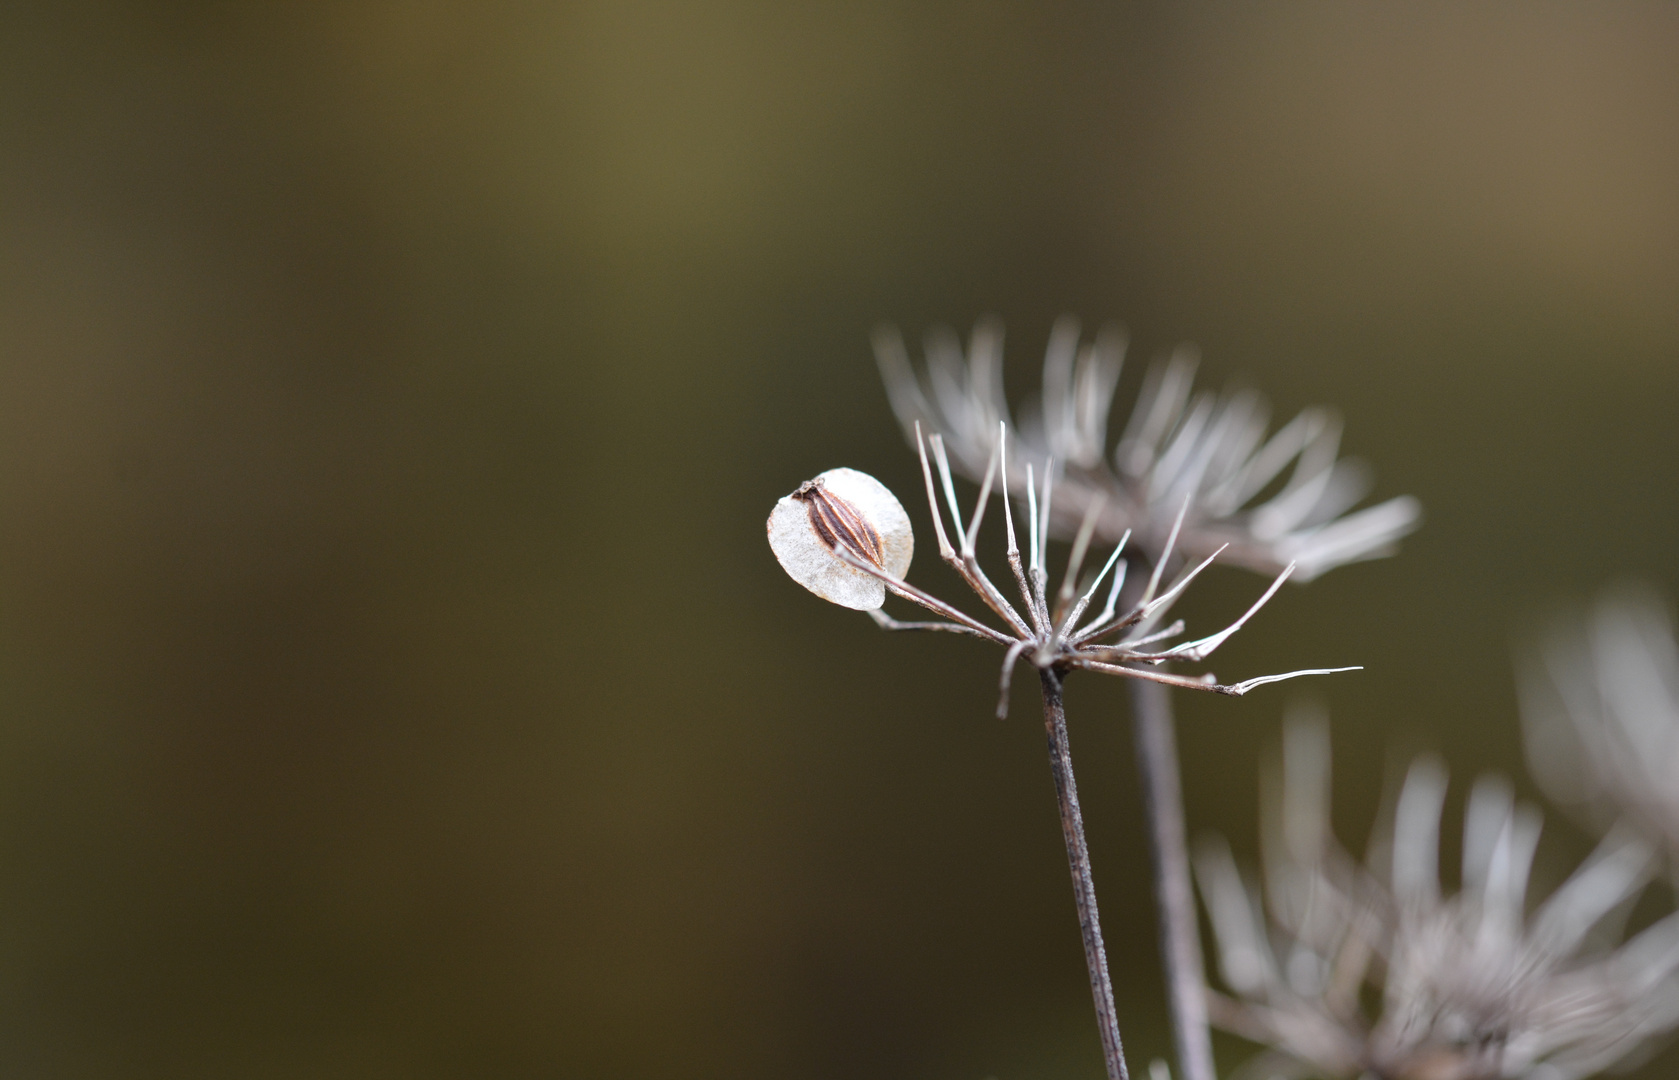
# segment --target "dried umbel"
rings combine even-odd
[[[1650,590],[1625,585],[1602,594],[1585,619],[1560,619],[1540,646],[1525,653],[1520,686],[1527,752],[1533,773],[1554,800],[1583,811],[1601,827],[1623,816],[1666,846],[1670,871],[1679,876],[1679,653],[1671,612]]]
[[[778,502],[767,524],[771,547],[790,576],[819,596],[843,606],[867,611],[886,629],[949,631],[988,639],[1007,648],[1001,676],[999,716],[1006,712],[1011,669],[1023,658],[1041,670],[1088,670],[1236,696],[1262,685],[1293,677],[1356,669],[1307,669],[1222,685],[1210,674],[1194,677],[1159,670],[1167,661],[1203,661],[1261,608],[1295,569],[1286,565],[1242,618],[1213,635],[1169,645],[1185,630],[1181,620],[1162,626],[1166,614],[1194,580],[1224,549],[1217,549],[1162,589],[1162,573],[1176,540],[1173,532],[1137,602],[1122,613],[1116,610],[1127,567],[1121,560],[1127,538],[1122,536],[1097,575],[1080,588],[1080,575],[1102,507],[1101,499],[1088,506],[1058,593],[1047,593],[1047,527],[1059,488],[1046,476],[1040,505],[1034,467],[1024,470],[1029,549],[1023,563],[1007,491],[1002,492],[1008,560],[1022,603],[1018,609],[989,579],[976,560],[976,541],[996,479],[1007,476],[1007,432],[1001,428],[971,521],[963,526],[942,438],[935,434],[930,441],[958,544],[952,545],[940,509],[926,440],[916,437],[940,555],[1004,624],[999,630],[904,581],[914,545],[907,514],[890,491],[869,475],[845,468],[826,471]],[[878,611],[889,592],[943,616],[944,622],[902,623]],[[1086,618],[1096,593],[1110,579],[1105,603],[1096,615]]]
[[[1326,726],[1296,720],[1286,731],[1282,790],[1264,806],[1264,900],[1244,881],[1222,839],[1200,844],[1196,869],[1218,941],[1220,972],[1236,997],[1209,994],[1215,1023],[1273,1049],[1245,1066],[1240,1075],[1385,1080],[1575,1080],[1610,1066],[1679,1022],[1679,914],[1666,917],[1616,948],[1609,948],[1610,927],[1649,879],[1652,848],[1626,831],[1615,831],[1531,916],[1525,915],[1528,874],[1542,824],[1537,810],[1514,802],[1508,783],[1485,777],[1472,789],[1465,816],[1461,892],[1445,898],[1438,882],[1438,847],[1446,774],[1428,758],[1412,764],[1394,808],[1392,826],[1373,840],[1369,869],[1356,864],[1334,841],[1327,822],[1329,755]],[[1380,994],[1380,1014],[1365,1013],[1366,988]]]
[[[1195,560],[1220,551],[1228,562],[1268,574],[1293,566],[1295,581],[1309,580],[1338,565],[1388,555],[1420,519],[1420,505],[1406,496],[1353,512],[1369,488],[1369,470],[1358,462],[1338,459],[1340,423],[1329,409],[1307,409],[1267,438],[1268,408],[1255,392],[1193,393],[1195,359],[1187,349],[1150,369],[1123,431],[1110,451],[1108,427],[1126,344],[1123,335],[1109,328],[1084,344],[1076,319],[1063,317],[1051,332],[1043,368],[1041,398],[1022,407],[1016,429],[1002,389],[1002,328],[989,320],[975,327],[966,356],[956,335],[942,328],[927,335],[925,373],[918,375],[896,330],[878,331],[874,346],[894,409],[907,434],[924,427],[943,436],[957,470],[976,480],[987,468],[1000,431],[1018,436],[1014,472],[1004,474],[1018,489],[1025,469],[1056,477],[1057,513],[1045,516],[1044,531],[1071,536],[1088,522],[1098,540],[1131,536],[1145,561],[1173,570],[1173,556]],[[1152,852],[1174,1033],[1182,1080],[1213,1080],[1215,1074],[1203,1005],[1202,969],[1184,830],[1171,702],[1162,687],[1132,684],[1131,696]]]
[[[1160,669],[1168,660],[1202,661],[1258,611],[1294,569],[1287,565],[1249,611],[1222,632],[1170,645],[1184,630],[1181,620],[1162,627],[1163,618],[1196,577],[1220,553],[1216,550],[1162,589],[1162,576],[1173,546],[1174,529],[1137,599],[1120,612],[1126,538],[1122,536],[1098,573],[1085,584],[1080,577],[1102,504],[1092,503],[1078,531],[1059,591],[1049,594],[1046,553],[1054,500],[1053,469],[1044,473],[1041,503],[1035,468],[1025,468],[1024,486],[1029,544],[1024,561],[1019,547],[1009,491],[1008,432],[1000,427],[972,517],[964,527],[942,438],[935,434],[929,442],[940,476],[936,487],[926,441],[915,435],[939,553],[1001,623],[1001,630],[905,582],[912,546],[908,523],[897,500],[871,477],[845,469],[829,470],[779,501],[767,525],[772,548],[787,571],[810,590],[843,606],[864,609],[885,629],[945,631],[982,638],[1004,647],[998,713],[1007,711],[1010,675],[1018,661],[1026,658],[1038,669],[1044,702],[1046,735],[1093,996],[1109,1080],[1127,1079],[1067,735],[1061,682],[1069,671],[1084,670],[1239,696],[1256,686],[1301,675],[1348,669],[1312,669],[1222,685],[1212,676],[1188,677]],[[1019,597],[1019,608],[992,583],[976,560],[979,530],[999,476],[1006,532],[1006,557]],[[937,621],[901,623],[878,610],[887,592],[902,597],[942,617]],[[953,546],[937,501],[940,487],[949,506],[956,542]],[[1099,613],[1086,617],[1101,586],[1112,578]]]
[[[1369,470],[1360,462],[1337,459],[1341,424],[1329,409],[1307,409],[1267,439],[1268,407],[1253,391],[1192,393],[1196,361],[1186,349],[1150,371],[1117,445],[1108,451],[1108,423],[1127,342],[1111,328],[1084,345],[1077,320],[1063,316],[1051,332],[1044,363],[1042,395],[1025,406],[1015,427],[1002,387],[1002,333],[999,324],[983,321],[975,329],[965,358],[957,336],[942,328],[927,335],[925,379],[917,376],[900,335],[891,328],[876,332],[875,349],[894,409],[907,434],[919,425],[944,437],[955,469],[978,482],[995,448],[1000,421],[1019,444],[1012,484],[1022,485],[1026,465],[1043,471],[1052,460],[1064,472],[1056,481],[1060,501],[1049,528],[1071,536],[1092,507],[1098,506],[1095,535],[1111,542],[1129,532],[1150,558],[1160,558],[1175,527],[1177,549],[1193,560],[1223,549],[1229,562],[1272,574],[1293,563],[1298,581],[1309,580],[1338,565],[1388,555],[1421,518],[1417,500],[1403,496],[1348,514],[1370,489]]]

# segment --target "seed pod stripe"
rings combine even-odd
[[[883,577],[903,579],[913,556],[913,531],[901,504],[876,478],[844,467],[827,470],[778,500],[766,524],[767,538],[778,561],[794,580],[825,600],[856,610],[878,610],[888,592]],[[884,571],[881,577],[866,573],[862,567]]]
[[[884,568],[884,553],[879,533],[852,504],[828,491],[820,480],[812,480],[801,486],[794,496],[805,502],[813,529],[824,543],[833,550],[842,544],[854,554],[869,561],[875,566]]]

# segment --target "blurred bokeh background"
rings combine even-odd
[[[1203,348],[1202,382],[1257,385],[1283,416],[1314,402],[1341,407],[1348,450],[1377,464],[1378,495],[1417,494],[1429,517],[1400,555],[1289,589],[1219,657],[1228,678],[1317,663],[1369,666],[1312,688],[1334,716],[1337,824],[1360,850],[1390,761],[1422,747],[1445,753],[1460,783],[1481,769],[1522,770],[1509,641],[1550,607],[1630,575],[1679,591],[1679,10],[1664,4],[847,4],[411,2],[7,4],[0,16],[0,1057],[15,1077],[1094,1078],[1101,1067],[1030,679],[1009,722],[990,719],[997,656],[978,642],[892,636],[803,592],[775,567],[761,530],[773,500],[819,470],[846,463],[911,493],[918,482],[867,350],[871,326],[1007,320],[1012,391],[1030,391],[1049,324],[1062,311],[1129,326],[1128,398],[1149,358],[1187,339]],[[1168,1047],[1123,687],[1089,678],[1070,685],[1073,739],[1131,1058],[1140,1066]],[[1257,768],[1292,691],[1281,687],[1241,700],[1180,700],[1190,822],[1253,852]],[[1262,583],[1224,570],[1191,599],[1192,626],[1240,611]],[[1557,882],[1590,842],[1552,811],[1538,877]],[[941,593],[954,583],[924,547],[913,576]],[[1672,1075],[1672,1050],[1638,1075]]]

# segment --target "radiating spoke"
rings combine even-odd
[[[954,550],[947,537],[937,499],[925,444],[918,420],[916,424],[916,438],[920,461],[924,476],[928,501],[941,557],[947,561],[954,557]]]
[[[1015,639],[1003,634],[942,601],[907,583],[888,574],[843,548],[834,548],[836,556],[848,565],[880,580],[894,593],[973,630],[982,636],[1002,644],[1012,644]]]
[[[925,621],[905,622],[892,618],[879,609],[874,609],[866,612],[881,629],[889,631],[937,631],[957,633],[981,638],[985,636],[970,627],[950,622],[939,622]]]
[[[965,549],[968,542],[962,526],[961,515],[955,494],[943,437],[938,433],[934,433],[930,439],[936,463],[939,471],[942,488],[946,497],[952,517],[952,528],[956,531],[959,544]]]
[[[1106,496],[1100,496],[1089,504],[1078,532],[1063,577],[1063,582],[1057,596],[1054,623],[1065,624],[1064,614],[1074,594],[1077,579],[1099,516],[1106,500]]]
[[[1022,640],[1012,645],[1008,651],[1002,664],[999,682],[999,697],[996,717],[1003,720],[1007,717],[1013,670],[1023,652],[1035,643],[1029,640]]]
[[[1138,601],[1138,608],[1144,607],[1150,603],[1154,597],[1167,564],[1170,560],[1189,507],[1190,499],[1186,494],[1161,554],[1157,558],[1147,586]]]
[[[1060,622],[1055,631],[1058,640],[1063,640],[1069,636],[1068,631],[1076,626],[1086,610],[1094,593],[1106,576],[1113,568],[1123,550],[1125,539],[1123,538],[1114,550],[1100,572],[1072,609]]]
[[[1363,666],[1349,666],[1347,667],[1304,669],[1278,674],[1258,677],[1246,680],[1223,689],[1223,691],[1239,697],[1257,687],[1300,677],[1332,674],[1363,670]]]
[[[1203,660],[1238,630],[1271,599],[1284,582],[1291,576],[1296,564],[1290,563],[1277,577],[1257,601],[1237,620],[1220,632],[1201,639],[1181,644],[1168,651],[1167,655],[1195,661]]]

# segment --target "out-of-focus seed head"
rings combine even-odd
[[[1541,830],[1540,812],[1515,800],[1508,781],[1482,776],[1465,804],[1460,890],[1453,896],[1440,884],[1440,841],[1448,773],[1439,761],[1419,758],[1411,767],[1363,867],[1337,843],[1329,827],[1329,744],[1326,718],[1301,719],[1286,730],[1281,783],[1263,812],[1264,898],[1238,868],[1225,841],[1210,836],[1200,847],[1196,868],[1219,948],[1219,967],[1233,996],[1208,992],[1214,1023],[1273,1049],[1242,1069],[1242,1075],[1323,1077],[1332,1080],[1581,1080],[1601,1073],[1679,1025],[1679,913],[1671,913],[1618,944],[1620,922],[1649,881],[1654,847],[1627,829],[1612,829],[1593,854],[1541,903],[1528,903],[1529,876]]]
[[[1671,608],[1647,587],[1629,583],[1605,590],[1587,615],[1572,614],[1559,618],[1539,644],[1520,651],[1520,688],[1528,758],[1536,779],[1553,799],[1584,814],[1593,825],[1605,829],[1615,820],[1627,819],[1666,846],[1670,873],[1679,881],[1679,704],[1679,639]]]
[[[778,501],[767,522],[768,541],[779,562],[792,578],[818,596],[845,607],[860,610],[876,610],[883,606],[887,587],[881,579],[847,564],[836,551],[838,547],[896,579],[905,577],[913,555],[913,533],[907,513],[892,492],[872,476],[846,467],[825,471]]]
[[[941,438],[933,437],[931,458],[938,462],[939,484],[935,484],[926,441],[917,445],[940,556],[1007,626],[1000,631],[904,580],[913,552],[913,534],[903,507],[887,488],[866,474],[843,468],[822,473],[779,501],[767,524],[769,543],[786,572],[810,591],[841,606],[869,612],[882,629],[954,632],[986,639],[1007,649],[999,680],[999,716],[1005,716],[1012,668],[1024,658],[1043,671],[1083,669],[1233,696],[1273,682],[1355,668],[1305,669],[1223,685],[1209,672],[1194,677],[1156,669],[1170,660],[1203,661],[1260,610],[1295,569],[1287,565],[1246,613],[1218,633],[1173,645],[1165,643],[1185,632],[1182,619],[1162,628],[1161,620],[1196,577],[1218,556],[1216,551],[1162,588],[1162,572],[1173,548],[1170,535],[1144,589],[1125,613],[1117,608],[1124,577],[1122,537],[1095,578],[1086,582],[1081,573],[1099,503],[1093,508],[1076,537],[1062,584],[1051,605],[1042,539],[1052,507],[1052,476],[1046,474],[1041,511],[1031,469],[1027,475],[1028,559],[1022,560],[1009,491],[1002,491],[1008,560],[1025,609],[1017,609],[979,568],[975,544],[997,476],[1006,476],[1006,431],[1002,430],[972,516],[964,527]],[[936,613],[942,621],[901,622],[880,611],[888,592]],[[958,546],[952,545],[937,501],[937,486],[945,492]],[[1114,578],[1100,612],[1086,619],[1094,596],[1111,572]]]
[[[1125,335],[1111,326],[1083,344],[1078,320],[1063,316],[1052,330],[1044,361],[1042,395],[1022,408],[1016,424],[1004,393],[1002,327],[989,319],[977,325],[966,354],[954,332],[939,330],[929,333],[924,364],[919,373],[896,329],[876,333],[875,346],[891,403],[913,445],[917,430],[941,436],[952,468],[977,483],[984,475],[1002,430],[1016,446],[1006,486],[1022,488],[1028,465],[1042,478],[1050,461],[1056,466],[1056,509],[1047,526],[1056,536],[1073,537],[1091,506],[1100,505],[1094,539],[1112,542],[1127,534],[1149,559],[1159,559],[1174,528],[1180,563],[1223,550],[1225,562],[1272,575],[1292,562],[1299,583],[1347,563],[1386,556],[1420,522],[1421,504],[1406,495],[1354,511],[1373,483],[1368,467],[1339,456],[1341,426],[1331,409],[1308,409],[1267,437],[1269,410],[1262,397],[1250,391],[1218,394],[1193,389],[1196,360],[1191,349],[1150,370],[1121,436],[1109,449],[1109,424],[1126,345]]]

